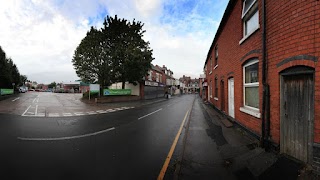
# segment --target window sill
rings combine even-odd
[[[218,101],[218,98],[216,97],[214,97],[214,100]]]
[[[209,74],[212,74],[212,71],[210,71]]]
[[[250,33],[244,37],[239,41],[239,45],[240,45],[246,40],[253,34],[258,30],[260,29],[260,24],[257,28]]]
[[[217,65],[215,65],[214,68],[215,69],[219,66]]]
[[[260,118],[261,116],[261,112],[260,114],[259,110],[250,109],[246,107],[240,107],[240,111],[248,114],[255,117]]]

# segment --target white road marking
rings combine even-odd
[[[72,113],[63,113],[63,116],[72,116]]]
[[[13,102],[21,98],[19,97],[18,97],[13,100],[11,101]]]
[[[38,104],[37,106],[36,104],[35,115],[37,115],[38,108]]]
[[[91,115],[94,114],[98,114],[96,112],[92,111],[88,112],[87,113]]]
[[[60,116],[59,113],[50,113],[49,112],[48,117],[59,117]]]
[[[27,111],[28,111],[31,106],[30,104],[28,107],[22,115],[23,117]]]
[[[74,114],[78,116],[85,115],[83,112],[75,112]]]
[[[33,112],[27,112],[27,114],[36,114]]]
[[[21,137],[17,137],[17,139],[27,141],[51,141],[68,140],[81,138],[93,136],[111,131],[115,129],[115,127],[111,127],[113,128],[110,128],[103,130],[92,133],[81,135],[72,136],[66,137],[50,138],[29,138]]]
[[[112,109],[108,109],[105,111],[110,112],[115,112],[117,110]]]
[[[36,101],[37,97],[33,100],[33,103]]]
[[[114,108],[114,110],[123,110],[122,106],[121,108]]]
[[[39,96],[37,99],[37,104],[39,101]]]
[[[22,115],[25,117],[45,117],[45,115],[43,114],[40,114],[36,115]]]
[[[95,112],[102,113],[106,113],[108,111],[102,110],[98,110]]]
[[[144,118],[157,112],[163,110],[161,109],[163,108],[159,109],[155,111],[143,116],[137,119],[139,120]]]

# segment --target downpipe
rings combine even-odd
[[[262,117],[261,132],[260,145],[267,150],[269,149],[270,143],[270,93],[269,86],[267,82],[268,69],[267,62],[267,57],[266,36],[266,1],[262,0],[262,82],[263,86],[262,109]]]

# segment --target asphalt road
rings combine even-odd
[[[12,113],[4,113],[0,114],[0,151],[1,167],[0,179],[121,179],[156,179],[159,175],[167,158],[169,152],[183,122],[187,123],[189,115],[188,113],[191,108],[196,95],[185,95],[179,97],[156,103],[134,108],[120,109],[111,113],[106,113],[68,117],[24,116]],[[173,158],[177,158],[182,148],[182,137],[180,137],[174,152]],[[24,108],[28,107],[27,105],[31,100],[36,102],[35,97],[29,97],[28,103],[22,103]],[[181,136],[184,135],[184,128],[182,128]],[[168,169],[173,168],[169,165]]]

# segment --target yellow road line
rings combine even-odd
[[[179,139],[180,135],[182,131],[183,125],[184,125],[188,115],[189,111],[190,110],[188,110],[185,115],[184,119],[177,134],[171,147],[165,162],[163,166],[157,179],[158,180],[162,180],[164,177],[170,161],[176,146]]]

